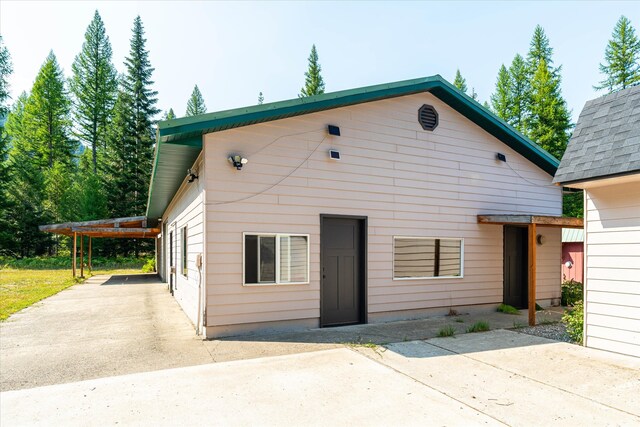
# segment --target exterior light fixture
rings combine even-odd
[[[245,158],[240,155],[233,155],[228,157],[228,160],[237,170],[241,170],[244,165],[248,163],[248,159]]]
[[[544,235],[540,234],[538,234],[536,238],[537,244],[541,246],[542,245],[546,242],[546,237]]]
[[[496,153],[496,160],[504,162],[506,162],[506,156],[504,154],[500,153]]]
[[[188,183],[192,183],[199,178],[192,170],[193,169],[189,169],[187,171],[187,175],[188,179],[187,181]]]
[[[566,268],[571,269],[573,266],[573,264],[571,260],[567,260],[569,261],[566,261],[564,265],[565,265]]]
[[[332,125],[328,125],[328,131],[329,135],[338,136],[340,136],[340,129],[338,126]]]
[[[340,153],[338,150],[334,150],[333,149],[329,150],[329,158],[333,160],[340,160]]]

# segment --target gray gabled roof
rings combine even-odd
[[[563,184],[637,172],[640,172],[640,84],[587,102],[580,115],[574,132],[555,175],[554,182]]]

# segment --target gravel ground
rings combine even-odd
[[[572,343],[571,339],[566,332],[566,325],[562,323],[555,323],[551,324],[539,325],[532,327],[527,327],[516,329],[514,331],[535,336],[537,336],[564,342]]]

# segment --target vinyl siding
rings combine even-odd
[[[593,188],[586,190],[586,268],[585,345],[592,347],[640,357],[640,182]]]
[[[502,302],[503,244],[501,225],[477,225],[477,214],[519,213],[561,215],[561,189],[552,185],[550,176],[430,94],[424,93],[310,114],[206,135],[204,140],[207,175],[207,322],[209,326],[300,319],[318,319],[320,314],[320,214],[368,216],[368,310],[370,314],[416,309]],[[242,287],[242,232],[297,233],[310,234],[310,285]],[[393,280],[393,236],[451,237],[464,239],[464,278],[443,279]],[[539,232],[547,235],[547,243],[538,249],[538,295],[542,298],[560,298],[560,230],[541,228]],[[417,110],[425,103],[435,106],[439,115],[439,127],[433,132],[423,131],[417,120]],[[241,154],[250,160],[241,172],[233,169],[225,159],[231,154]],[[341,137],[326,136],[326,124],[340,125]],[[331,148],[340,150],[341,161],[329,160],[327,151]],[[506,154],[508,164],[494,160],[497,151]]]
[[[168,227],[163,237],[165,270],[167,276],[165,280],[169,282],[170,269],[169,264],[169,233],[173,231],[174,247],[174,258],[176,286],[174,296],[191,321],[197,324],[199,272],[195,265],[197,254],[204,254],[204,192],[205,172],[199,159],[194,165],[193,169],[198,171],[199,179],[192,184],[183,183],[163,216],[163,223]],[[183,227],[187,227],[187,276],[183,275],[182,264],[183,257],[182,240]]]

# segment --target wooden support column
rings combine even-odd
[[[90,274],[92,270],[92,260],[91,262],[92,256],[92,238],[93,237],[89,236],[88,245],[88,267]]]
[[[73,239],[72,260],[72,268],[73,276],[75,279],[76,275],[76,266],[77,246],[77,233],[73,232]]]
[[[537,235],[536,224],[528,224],[528,318],[529,326],[535,326],[536,322],[536,254],[537,244],[536,239]]]
[[[84,235],[80,233],[80,277],[84,279]]]

